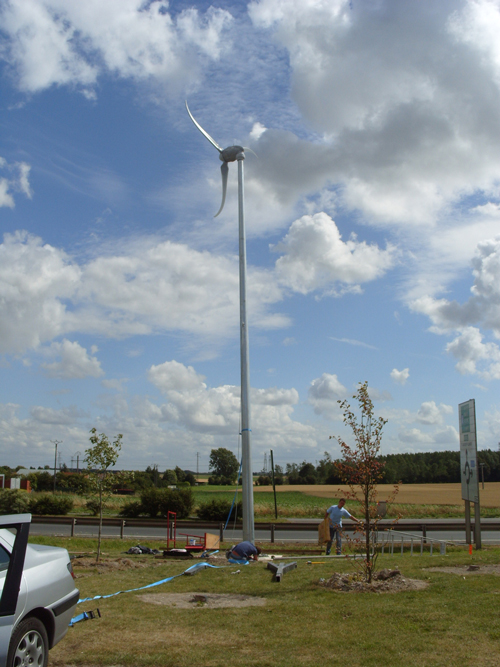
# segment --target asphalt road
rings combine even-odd
[[[154,540],[167,540],[167,528],[155,527],[144,527],[124,526],[124,538],[141,541]],[[275,542],[317,542],[317,523],[312,528],[304,531],[282,530],[276,531]],[[72,526],[36,523],[31,525],[30,534],[37,535],[70,536]],[[432,533],[427,532],[427,540],[441,540],[465,543],[465,530],[449,530],[445,531],[433,530]],[[482,530],[482,543],[487,544],[500,544],[500,531],[494,531]],[[97,526],[90,526],[78,525],[75,530],[75,536],[90,537],[97,537]],[[224,534],[224,542],[237,542],[242,540],[242,532],[238,530],[233,531],[229,525]],[[116,526],[103,526],[103,537],[120,537],[120,528]],[[256,542],[270,542],[270,530],[259,531],[256,523],[255,538]],[[192,528],[188,531],[190,535],[203,537],[205,530]],[[187,539],[180,528],[177,532],[178,543],[182,544]],[[416,531],[411,533],[416,541],[422,536],[421,532]],[[404,542],[410,542],[410,533],[405,533]],[[395,533],[394,539],[397,543],[401,541],[401,536]],[[384,534],[380,533],[380,540]],[[403,532],[404,527],[400,527]]]

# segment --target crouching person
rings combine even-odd
[[[248,564],[250,560],[258,561],[258,557],[261,553],[261,549],[249,541],[244,541],[231,547],[226,553],[226,557],[228,561],[237,564]]]

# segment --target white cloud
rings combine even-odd
[[[101,384],[104,388],[109,389],[115,390],[119,392],[126,391],[124,386],[129,380],[125,378],[120,379],[112,379],[102,380]]]
[[[385,402],[394,400],[389,391],[384,390],[380,390],[374,387],[368,386],[368,391],[371,401]]]
[[[348,389],[340,382],[335,374],[323,373],[320,377],[313,380],[309,388],[307,401],[314,409],[315,414],[322,415],[329,419],[340,419],[341,415],[338,405],[338,400],[342,400],[347,397]]]
[[[331,339],[335,341],[340,342],[354,346],[361,347],[374,350],[377,350],[378,348],[374,346],[355,339],[342,338],[330,337]]]
[[[195,432],[216,437],[226,436],[232,433],[237,434],[239,430],[240,414],[240,388],[232,385],[224,385],[216,387],[208,387],[203,376],[197,373],[194,368],[175,361],[170,361],[150,368],[148,378],[166,397],[167,403],[160,406],[161,417],[164,421]],[[252,422],[252,440],[259,449],[266,448],[271,439],[275,448],[284,447],[283,451],[290,451],[297,447],[316,447],[315,430],[292,419],[293,407],[299,401],[298,392],[294,389],[282,389],[275,387],[266,389],[251,388]]]
[[[215,347],[238,332],[239,317],[238,258],[196,251],[183,244],[151,240],[137,241],[118,255],[101,256],[79,265],[62,251],[24,233],[6,236],[0,247],[0,353],[15,353],[36,347],[59,336],[74,332],[99,334],[114,337],[153,333],[159,331],[180,331],[203,338]],[[275,329],[289,324],[288,317],[271,312],[271,306],[283,298],[271,272],[249,267],[248,308],[253,327]]]
[[[21,90],[29,92],[37,92],[55,85],[68,85],[82,87],[91,99],[95,96],[93,89],[100,75],[105,72],[122,77],[145,81],[155,78],[175,86],[185,85],[196,80],[203,59],[217,60],[224,45],[222,35],[231,21],[231,15],[226,11],[211,7],[203,15],[193,8],[185,9],[173,17],[166,2],[145,3],[141,0],[87,0],[83,2],[68,2],[64,0],[18,0],[4,4],[1,14],[3,33],[8,36],[3,48],[3,53]]]
[[[41,424],[45,424],[57,426],[69,426],[74,424],[80,418],[86,414],[79,410],[75,406],[71,406],[64,408],[58,410],[41,406],[33,406],[30,411],[30,415],[34,422]]]
[[[8,192],[9,188],[9,182],[5,179],[0,179],[0,207],[5,207],[14,208],[14,199],[10,193]]]
[[[64,339],[61,343],[54,342],[48,349],[44,351],[45,355],[53,357],[60,357],[60,360],[52,363],[42,363],[41,365],[45,372],[49,377],[61,379],[81,379],[87,377],[99,377],[104,374],[99,361],[95,356],[90,356],[85,348],[74,342]],[[90,353],[94,354],[98,350],[93,347]]]
[[[493,239],[485,240],[478,244],[472,263],[474,279],[474,283],[471,289],[472,296],[463,304],[445,299],[437,299],[430,296],[422,297],[411,302],[412,309],[418,312],[424,313],[430,317],[434,325],[439,329],[445,331],[457,329],[476,324],[481,324],[490,329],[500,338],[500,237]]]
[[[500,163],[497,147],[500,133],[496,119],[500,96],[499,60],[494,27],[500,23],[498,3],[448,0],[437,3],[402,3],[398,0],[382,0],[378,3],[313,0],[309,2],[274,0],[251,1],[248,12],[256,28],[272,29],[280,43],[288,50],[292,74],[292,95],[304,117],[325,140],[308,146],[289,135],[286,151],[276,149],[276,157],[286,155],[285,176],[282,180],[277,160],[272,160],[275,176],[266,171],[278,190],[283,187],[291,170],[302,175],[303,188],[342,186],[341,199],[348,207],[361,210],[366,217],[385,225],[434,225],[450,206],[475,191],[496,192]],[[269,129],[262,139],[276,143],[277,138]]]
[[[138,239],[113,254],[104,254],[79,264],[62,251],[26,233],[5,236],[0,248],[0,353],[19,353],[59,337],[77,332],[112,337],[143,335],[165,331],[180,331],[199,340],[204,339],[207,349],[215,353],[223,341],[237,334],[239,305],[238,257],[193,250],[185,244],[153,239]],[[353,240],[343,244],[333,221],[325,214],[296,220],[282,247],[287,252],[278,259],[275,271],[248,266],[248,309],[253,328],[274,329],[289,326],[288,316],[272,311],[273,306],[283,300],[282,282],[300,292],[329,287],[336,281],[374,280],[392,262],[391,253]],[[307,234],[300,231],[301,224],[308,228],[312,236],[310,245],[301,242]],[[62,373],[61,367],[51,366],[49,373]],[[93,362],[88,358],[86,363],[89,373]]]
[[[253,140],[258,140],[267,129],[267,128],[257,121],[253,126],[249,136]]]
[[[479,242],[472,262],[474,282],[471,288],[471,296],[465,303],[461,303],[427,295],[414,300],[409,304],[413,310],[427,315],[433,323],[432,331],[441,334],[455,332],[459,334],[445,347],[458,361],[456,368],[461,374],[478,374],[487,379],[500,379],[500,349],[495,342],[483,342],[484,335],[476,324],[492,331],[495,338],[500,338],[500,237]]]
[[[0,351],[4,353],[21,352],[30,348],[35,348],[41,343],[52,339],[67,331],[66,318],[66,301],[73,296],[81,278],[80,268],[70,263],[67,254],[48,245],[42,245],[40,240],[23,233],[12,235],[5,235],[3,244],[0,245]]]
[[[443,425],[446,414],[447,415],[453,414],[453,409],[450,405],[440,404],[438,407],[434,401],[429,401],[421,404],[421,406],[418,411],[416,421],[419,423],[429,425]]]
[[[485,379],[489,380],[494,379],[500,379],[500,349],[498,345],[492,342],[482,343],[483,336],[477,327],[466,327],[456,339],[446,345],[446,350],[452,354],[459,361],[456,365],[457,370],[462,374],[478,374]]]
[[[395,368],[391,371],[390,376],[395,383],[403,385],[405,384],[409,376],[409,368],[406,368],[400,371]]]
[[[458,433],[455,428],[447,425],[444,429],[429,433],[425,433],[419,429],[414,428],[400,431],[398,435],[398,440],[404,444],[406,451],[435,451],[437,445],[437,449],[448,449],[453,446],[455,448],[458,444]]]
[[[484,415],[484,438],[482,434],[478,434],[482,443],[482,448],[490,448],[496,451],[498,451],[500,447],[499,437],[500,429],[500,409],[495,408],[490,411],[486,411]]]
[[[394,249],[390,247],[383,251],[376,246],[360,242],[354,237],[344,243],[334,221],[325,212],[312,215],[306,215],[293,222],[285,238],[272,249],[283,254],[276,262],[277,274],[282,283],[302,294],[326,287],[337,282],[343,283],[350,289],[359,284],[380,278],[394,263]]]
[[[0,169],[8,172],[8,177],[4,177],[0,178],[0,207],[5,207],[14,208],[15,204],[13,192],[21,192],[31,200],[32,192],[29,182],[29,176],[31,168],[27,163],[21,162],[17,162],[9,165],[4,158],[0,157]]]

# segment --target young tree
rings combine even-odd
[[[374,532],[380,519],[377,515],[377,485],[383,480],[383,470],[385,463],[378,458],[383,428],[388,421],[380,417],[375,418],[373,405],[368,392],[368,382],[359,383],[357,393],[352,397],[357,400],[361,414],[359,421],[346,400],[338,402],[343,413],[343,422],[352,430],[355,445],[349,446],[340,436],[329,436],[339,442],[343,458],[335,463],[339,476],[350,489],[345,494],[348,498],[360,502],[364,522],[362,528],[356,530],[362,537],[358,540],[364,551],[364,558],[362,562],[362,570],[367,582],[371,583],[377,557],[377,553],[372,543]],[[388,503],[393,502],[399,488],[396,484]]]
[[[86,473],[93,492],[97,497],[99,512],[98,545],[96,561],[99,562],[101,545],[102,521],[103,505],[105,500],[111,493],[113,488],[118,482],[117,476],[110,471],[110,468],[115,466],[118,459],[121,447],[122,434],[118,434],[114,442],[110,443],[107,436],[103,433],[98,435],[95,427],[90,430],[91,435],[89,439],[93,446],[85,451],[85,456],[84,460],[87,465],[87,469]]]

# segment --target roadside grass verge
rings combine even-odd
[[[319,578],[329,578],[336,571],[352,571],[348,562],[336,561],[311,566],[299,560],[297,569],[284,575],[280,583],[275,582],[263,563],[204,570],[192,577],[184,576],[156,588],[80,605],[79,610],[100,608],[103,618],[81,623],[69,630],[65,639],[50,652],[50,663],[53,667],[93,665],[191,667],[196,664],[211,667],[300,667],[325,663],[336,666],[363,667],[403,664],[407,667],[453,667],[461,665],[492,667],[500,664],[500,618],[497,612],[500,599],[500,577],[486,574],[464,577],[453,574],[429,571],[428,567],[494,563],[500,562],[500,548],[488,548],[469,556],[464,549],[454,548],[445,556],[380,556],[379,567],[399,568],[405,577],[426,580],[430,585],[424,590],[391,594],[343,593],[327,590],[318,585]],[[150,567],[97,574],[90,570],[76,581],[82,597],[138,587],[184,571],[190,562],[165,562],[152,559]],[[150,596],[171,593],[227,593],[264,597],[267,603],[261,607],[209,609],[194,605],[191,610],[146,603],[140,596],[147,592]],[[105,544],[110,555],[118,555],[124,550],[125,542],[108,540]],[[69,539],[46,538],[52,543],[64,543],[69,549]],[[78,540],[78,548],[89,547],[93,541]]]

